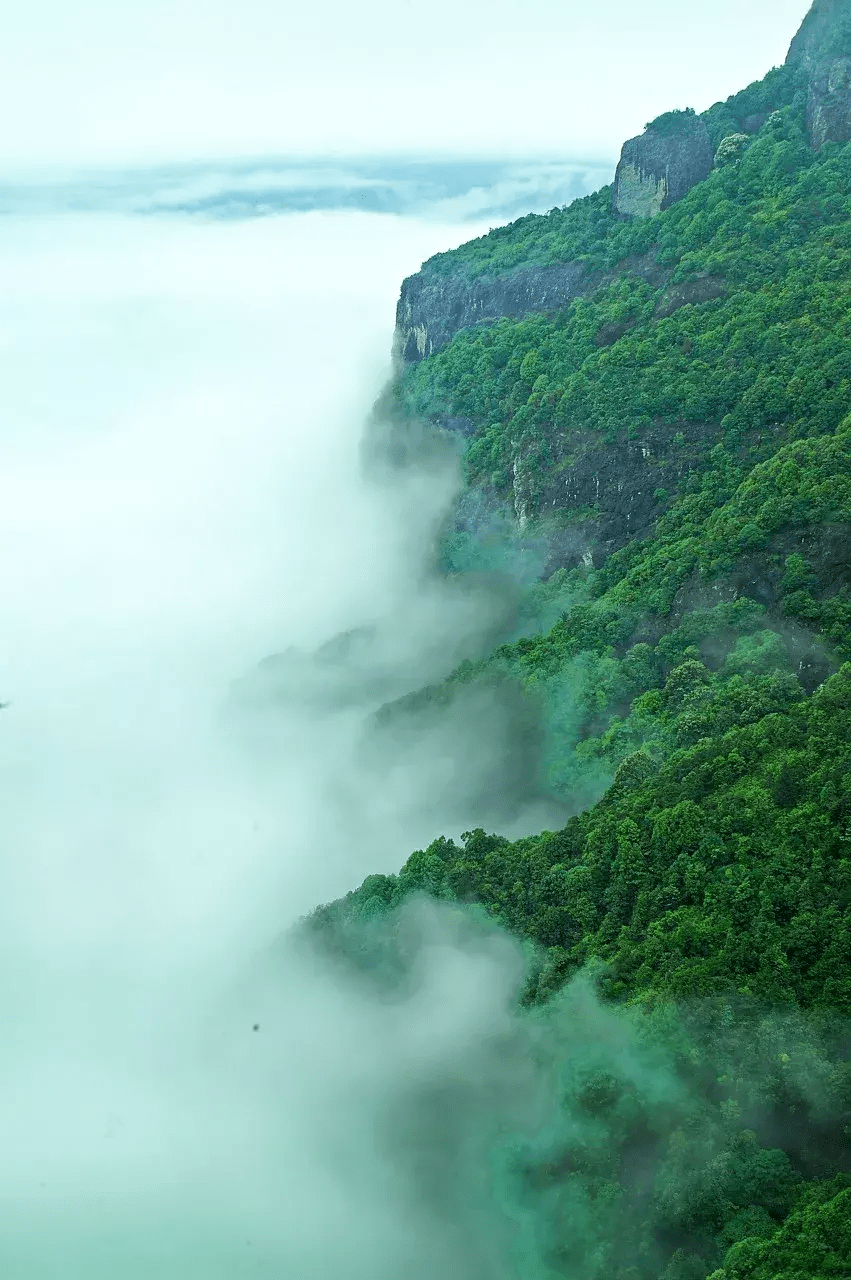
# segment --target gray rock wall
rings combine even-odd
[[[818,149],[830,142],[844,143],[851,140],[851,0],[816,0],[791,44],[786,63],[799,65],[807,74],[809,83],[807,114],[807,126],[812,147]]]
[[[494,278],[482,277],[473,281],[462,273],[439,275],[426,270],[408,278],[403,283],[396,314],[395,355],[405,364],[416,363],[446,346],[457,332],[472,325],[493,323],[500,318],[522,319],[526,315],[559,311],[577,297],[586,296],[624,274],[634,275],[657,287],[667,282],[671,272],[657,263],[653,254],[625,259],[616,270],[606,273],[589,271],[582,262],[555,263],[545,266],[527,266]]]
[[[680,126],[670,131],[662,131],[649,127],[644,134],[627,141],[623,147],[615,178],[613,201],[614,212],[621,217],[653,217],[681,199],[698,183],[707,178],[713,167],[714,151],[705,123],[697,116],[687,116]]]
[[[851,6],[847,0],[814,0],[799,29],[791,43],[787,57],[787,63],[800,62],[806,63],[815,56],[821,56],[828,50],[837,28],[841,25],[843,18],[851,15]]]
[[[833,60],[817,69],[811,79],[807,115],[808,130],[812,146],[817,150],[829,142],[843,143],[851,140],[851,58],[844,57]]]
[[[569,527],[559,563],[569,567],[582,562],[582,547],[575,535],[581,531],[597,562],[634,538],[646,537],[667,504],[660,491],[677,492],[684,478],[705,456],[721,435],[718,423],[681,422],[672,424],[662,423],[648,428],[640,439],[628,439],[625,434],[616,440],[605,440],[584,432],[572,432],[557,441],[553,467],[545,475],[523,476],[522,466],[512,477],[515,514],[520,524],[534,514],[545,518],[549,511],[597,512],[578,528]]]
[[[495,278],[468,279],[464,274],[438,275],[425,271],[404,280],[396,314],[396,353],[406,363],[415,363],[446,346],[457,331],[481,323],[493,322],[500,317],[521,318],[528,313],[562,309],[575,298],[591,291],[599,281],[599,276],[588,272],[583,263],[569,262],[521,269]]]

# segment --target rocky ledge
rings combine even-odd
[[[501,317],[520,318],[531,312],[563,309],[574,299],[590,292],[599,282],[599,274],[589,273],[583,263],[570,262],[524,268],[496,277],[484,277],[472,280],[462,274],[439,275],[426,270],[404,280],[396,316],[396,351],[405,363],[416,363],[447,345],[456,332],[480,323],[492,322]]]
[[[417,363],[445,347],[456,333],[473,325],[493,323],[500,318],[520,319],[532,313],[558,312],[576,298],[584,296],[626,274],[636,276],[657,287],[667,283],[672,271],[659,265],[653,253],[627,258],[612,272],[590,271],[583,262],[571,262],[518,268],[503,275],[473,279],[460,273],[438,275],[427,268],[403,282],[396,314],[395,355],[405,364]],[[667,315],[685,302],[699,300],[685,288],[682,300],[672,301]],[[721,296],[717,288],[710,296]]]
[[[704,121],[692,111],[670,112],[646,128],[645,133],[624,143],[614,182],[613,211],[619,217],[653,217],[683,198],[693,187],[707,178],[713,169],[714,149]]]
[[[519,267],[504,273],[470,278],[464,271],[444,272],[427,267],[404,281],[396,313],[395,356],[404,365],[417,363],[446,347],[458,331],[480,324],[494,323],[498,318],[521,319],[531,313],[556,312],[623,274],[635,274],[658,286],[670,275],[649,257],[624,261],[615,272],[591,271],[584,262],[572,261]],[[682,197],[695,185],[707,177],[713,166],[714,151],[704,122],[691,111],[669,113],[639,137],[626,142],[615,180],[614,208],[621,217],[651,217]],[[707,296],[719,296],[722,290],[716,286]]]

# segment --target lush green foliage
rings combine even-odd
[[[665,429],[684,460],[677,489],[658,493],[658,515],[648,537],[627,541],[595,568],[565,568],[527,593],[516,633],[495,652],[383,711],[380,726],[437,704],[449,714],[460,688],[496,677],[512,682],[539,711],[546,743],[537,787],[579,809],[563,829],[512,841],[478,828],[413,853],[398,875],[371,875],[358,890],[314,913],[306,928],[327,949],[371,973],[393,973],[403,947],[404,904],[422,895],[482,913],[523,941],[528,960],[523,1016],[547,1019],[553,1045],[562,1043],[567,995],[580,973],[592,971],[598,992],[677,1074],[692,1108],[671,1104],[662,1115],[634,1082],[597,1072],[562,1098],[562,1158],[529,1160],[526,1180],[547,1188],[548,1278],[578,1274],[596,1280],[826,1280],[851,1274],[851,1080],[847,1017],[851,999],[851,566],[851,146],[809,150],[803,128],[803,99],[796,73],[784,67],[703,116],[714,144],[744,131],[753,137],[683,200],[652,221],[615,222],[606,190],[543,218],[527,218],[426,264],[426,272],[497,273],[519,265],[580,258],[601,275],[598,291],[562,312],[472,329],[406,373],[397,393],[406,413],[464,415],[477,425],[466,456],[468,493],[483,505],[510,496],[522,455],[535,514],[565,528],[574,519],[592,527],[598,512],[559,507],[559,485],[587,441],[618,441]],[[454,573],[473,564],[484,521],[443,540],[443,565]],[[589,1115],[602,1125],[594,1141],[576,1138]],[[567,1203],[585,1205],[576,1245]],[[646,1159],[644,1183],[630,1180],[638,1148]],[[681,126],[681,113],[669,113],[654,128]]]
[[[613,998],[648,990],[685,998],[732,991],[774,1002],[840,1008],[851,1002],[851,751],[844,729],[851,716],[851,664],[806,698],[793,679],[776,674],[746,681],[737,673],[718,686],[698,658],[688,658],[674,667],[661,689],[642,696],[633,730],[658,719],[657,740],[675,744],[666,757],[645,744],[625,757],[601,802],[570,820],[565,830],[513,842],[478,830],[467,834],[461,846],[444,838],[410,857],[399,876],[371,876],[356,893],[318,916],[325,923],[388,910],[416,892],[483,904],[503,925],[545,949],[545,964],[535,979],[534,998],[544,997],[593,956],[609,964],[602,988]],[[761,636],[733,653],[744,668],[765,643]]]
[[[324,946],[370,973],[388,974],[407,945],[402,904],[416,895],[478,904],[530,946],[525,1003],[548,1010],[551,1052],[576,1033],[575,1021],[556,995],[573,973],[596,960],[600,993],[648,1011],[643,1040],[656,1054],[655,1079],[674,1071],[679,1086],[663,1086],[664,1106],[600,1063],[571,1085],[557,1129],[560,1157],[525,1156],[526,1179],[557,1196],[537,1209],[553,1252],[547,1276],[581,1274],[592,1280],[699,1280],[722,1263],[715,1280],[839,1277],[851,1266],[847,1181],[807,1182],[848,1164],[851,1147],[851,1066],[833,1010],[847,1010],[851,996],[851,748],[844,736],[851,712],[851,665],[806,698],[791,678],[730,679],[719,691],[702,662],[688,657],[673,668],[659,694],[644,697],[645,724],[656,714],[676,745],[666,758],[645,746],[626,757],[604,799],[557,831],[513,842],[475,829],[458,843],[442,837],[409,858],[399,875],[373,875],[344,899],[314,912],[308,927]],[[631,1158],[640,1148],[653,1171],[648,1186],[631,1182]],[[743,670],[766,642],[755,632],[750,645],[733,651]],[[568,1216],[570,1232],[560,1216],[560,1203],[584,1206]],[[593,1140],[583,1133],[592,1116]]]
[[[612,191],[611,187],[544,215],[528,215],[451,251],[436,255],[424,264],[425,273],[441,274],[463,272],[472,278],[482,274],[496,275],[522,264],[585,260],[593,267],[614,266],[629,254],[644,252],[653,238],[641,224],[616,221],[611,212]],[[740,131],[749,117],[760,116],[791,105],[797,92],[800,105],[804,90],[793,70],[783,66],[728,100],[709,109],[703,117],[715,146],[726,136]],[[663,131],[683,118],[684,112],[668,112],[651,123]]]
[[[804,85],[796,69],[786,65],[772,69],[762,80],[753,83],[724,102],[716,103],[702,115],[715,147],[725,137],[744,130],[752,131],[754,121],[763,122],[774,112],[792,105],[797,95],[799,102],[805,91]]]
[[[846,1277],[848,1273],[848,1260],[851,1256],[851,1187],[847,1178],[840,1177],[806,1191],[798,1207],[779,1231],[767,1238],[752,1236],[737,1242],[726,1256],[723,1268],[713,1273],[711,1280],[798,1280],[799,1276],[811,1280]]]
[[[812,157],[793,112],[766,126],[738,164],[718,171],[659,218],[628,226],[632,252],[652,255],[673,273],[657,288],[629,273],[555,317],[541,315],[460,332],[448,348],[407,371],[400,393],[408,411],[429,416],[448,411],[479,423],[467,460],[470,480],[504,496],[510,491],[513,461],[522,454],[533,482],[532,497],[553,493],[584,439],[641,437],[656,424],[705,424],[707,444],[724,439],[733,453],[744,449],[748,463],[774,452],[780,433],[788,437],[834,430],[851,401],[851,150]],[[708,279],[727,290],[727,296],[665,313],[675,290]]]
[[[663,113],[647,124],[645,128],[652,129],[657,133],[664,136],[686,131],[691,128],[697,127],[697,117],[693,108],[687,108],[682,110],[676,109]]]

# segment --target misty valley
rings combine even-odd
[[[4,188],[0,305],[3,598],[0,734],[3,817],[0,1280],[849,1280],[851,1254],[851,0],[815,0],[780,67],[706,110],[667,110],[624,144],[612,183],[590,192],[600,165],[387,161],[176,166]],[[488,214],[500,220],[560,190],[564,204],[487,229]]]

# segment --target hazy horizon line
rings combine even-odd
[[[612,180],[615,161],[581,157],[450,155],[399,152],[392,154],[270,156],[203,159],[158,164],[67,168],[10,173],[0,182],[0,215],[112,212],[149,215],[196,215],[219,219],[239,219],[278,214],[332,210],[422,216],[464,221],[493,216],[504,220],[565,205]]]

